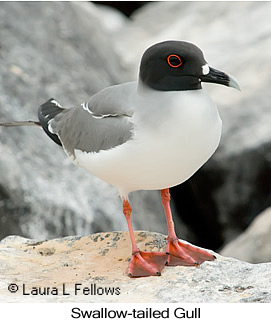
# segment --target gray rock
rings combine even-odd
[[[271,208],[269,208],[256,217],[247,229],[235,239],[230,242],[225,246],[221,249],[220,254],[224,256],[230,256],[238,259],[244,261],[255,263],[267,262],[271,262],[271,250],[270,246],[271,228]]]
[[[53,2],[49,3],[3,2],[0,6],[0,42],[1,46],[0,59],[0,121],[37,119],[37,110],[39,105],[51,97],[57,98],[62,105],[67,107],[84,101],[95,92],[107,86],[128,80],[127,72],[123,67],[118,55],[114,51],[108,29],[105,24],[108,13],[103,17],[92,3],[69,3]],[[121,202],[115,189],[84,171],[72,165],[67,159],[61,148],[56,145],[38,128],[4,128],[0,127],[0,236],[4,237],[11,234],[18,234],[27,237],[43,239],[78,234],[82,235],[100,231],[127,229],[122,212]],[[166,233],[166,225],[158,192],[134,193],[131,198],[134,209],[135,228],[150,229]],[[140,199],[140,203],[136,203]]]
[[[126,272],[130,255],[130,245],[127,232],[106,232],[83,237],[78,236],[46,241],[32,240],[14,236],[8,237],[0,243],[0,302],[55,302],[120,303],[124,302],[145,303],[188,303],[204,302],[209,303],[220,302],[233,303],[256,302],[267,303],[271,301],[271,263],[259,264],[251,264],[231,258],[226,258],[216,254],[217,260],[210,262],[206,262],[198,267],[164,267],[161,276],[132,279],[127,276]],[[141,250],[163,250],[166,243],[166,237],[160,234],[147,232],[136,232],[136,240]],[[49,287],[58,289],[60,295],[31,295],[33,287],[39,288]],[[11,293],[8,289],[9,284],[15,284],[19,287],[17,293]],[[83,287],[89,288],[90,294],[85,296],[82,292]],[[105,295],[105,288],[113,290],[113,295]],[[63,285],[65,285],[65,292],[70,295],[63,295]],[[79,290],[75,296],[76,283]],[[100,295],[95,292],[99,287]]]

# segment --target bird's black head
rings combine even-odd
[[[204,57],[202,52],[198,47],[191,43],[182,41],[166,41],[154,45],[147,49],[143,55],[140,67],[140,79],[143,83],[156,90],[165,91],[193,90],[201,88],[201,82],[208,82],[222,84],[228,86],[240,88],[235,80],[224,73],[209,67]]]

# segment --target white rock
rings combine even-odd
[[[259,264],[251,264],[230,258],[226,258],[216,254],[217,260],[210,262],[206,262],[198,267],[165,267],[160,276],[131,279],[127,276],[126,272],[130,255],[130,245],[128,232],[113,232],[108,233],[99,233],[83,237],[78,236],[46,241],[31,240],[13,236],[4,239],[0,244],[0,302],[84,302],[93,303],[114,302],[157,303],[214,302],[271,302],[271,263]],[[136,232],[136,240],[141,250],[163,250],[166,243],[166,237],[157,233],[143,232]],[[40,287],[43,292],[44,287],[51,289],[58,289],[59,295],[32,295],[34,286],[34,292]],[[9,284],[15,284],[19,287],[17,293],[11,293],[8,289]],[[82,291],[83,287],[89,288],[89,295],[84,295]],[[111,288],[113,295],[105,295],[105,289]],[[65,292],[70,295],[63,295],[63,285],[65,285]],[[75,288],[79,289],[75,296]]]

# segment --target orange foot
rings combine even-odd
[[[167,247],[167,251],[169,254],[167,264],[169,266],[179,266],[177,265],[186,266],[197,266],[204,262],[205,261],[212,261],[217,258],[216,257],[208,252],[204,250],[202,250],[196,247],[181,242],[177,239],[175,239],[171,241],[168,241]]]
[[[144,252],[139,250],[135,252],[134,252],[128,268],[128,276],[131,277],[135,277],[156,276],[160,276],[162,270],[166,264],[167,263],[168,253],[164,252]]]

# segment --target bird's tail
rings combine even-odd
[[[0,126],[6,127],[10,127],[27,126],[41,126],[41,123],[38,121],[12,121],[10,122],[0,122]]]
[[[18,121],[4,122],[0,122],[0,127],[9,127],[30,126],[37,126],[42,127],[46,134],[56,143],[61,146],[62,146],[61,142],[59,138],[56,134],[51,133],[49,129],[50,123],[55,116],[64,111],[64,109],[60,106],[58,102],[52,98],[46,102],[39,107],[38,113],[38,117],[39,121]]]

